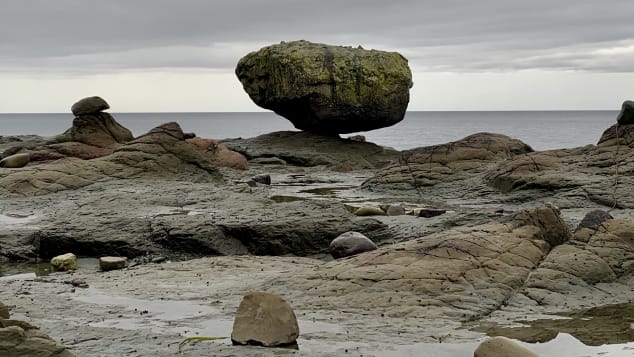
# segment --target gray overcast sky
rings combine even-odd
[[[410,110],[617,109],[623,100],[634,98],[634,32],[634,0],[535,0],[529,1],[495,0],[464,1],[351,0],[347,1],[259,0],[206,1],[200,0],[3,0],[0,15],[0,112],[65,112],[75,99],[90,95],[101,95],[109,101],[114,111],[250,111],[258,109],[248,98],[233,75],[233,68],[242,55],[266,45],[285,40],[306,39],[311,41],[399,51],[409,59],[415,83],[410,104]]]

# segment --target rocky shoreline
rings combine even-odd
[[[249,291],[272,291],[290,302],[300,321],[299,350],[230,345],[222,340],[187,346],[183,355],[324,355],[394,355],[464,343],[470,354],[485,335],[478,327],[494,325],[493,331],[555,314],[616,304],[631,304],[634,293],[634,154],[634,134],[630,102],[625,103],[617,124],[603,133],[597,144],[576,148],[536,152],[528,144],[499,134],[477,133],[455,142],[399,152],[354,138],[340,138],[330,125],[324,133],[278,132],[247,139],[215,140],[184,133],[177,123],[167,123],[135,138],[104,111],[109,105],[99,97],[89,97],[73,105],[73,127],[56,137],[0,137],[0,263],[46,259],[69,252],[82,257],[124,256],[132,260],[128,268],[104,272],[88,269],[39,277],[3,278],[2,302],[10,307],[12,318],[31,323],[68,348],[65,352],[83,356],[115,355],[178,356],[178,343],[186,336],[209,334],[227,338],[240,297]],[[332,240],[347,232],[360,232],[379,248],[333,261],[327,251]],[[617,342],[631,349],[632,339],[627,335]]]

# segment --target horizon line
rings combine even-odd
[[[459,109],[457,110],[409,110],[405,113],[429,112],[433,113],[446,112],[610,112],[608,111],[618,112],[620,109],[508,109],[486,110],[477,110]],[[115,114],[209,114],[213,113],[222,114],[253,114],[258,113],[277,114],[271,111],[127,111],[123,112],[111,111],[107,111],[108,113]],[[25,114],[66,114],[73,115],[72,112],[0,112],[0,115],[7,115],[16,114],[20,115]]]

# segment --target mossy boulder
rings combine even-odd
[[[406,59],[398,53],[312,43],[307,41],[292,41],[265,47],[242,58],[237,65],[236,74],[249,96],[257,105],[275,112],[291,121],[296,128],[322,134],[334,134],[373,130],[394,125],[403,119],[409,100],[409,90],[412,85],[412,76]]]

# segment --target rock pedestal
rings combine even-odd
[[[269,46],[247,55],[240,60],[235,71],[246,92],[257,105],[275,112],[291,121],[297,129],[329,135],[371,130],[394,125],[403,119],[409,100],[409,89],[412,85],[412,76],[406,59],[398,53],[321,44],[304,41],[292,41]]]
[[[243,345],[259,345],[269,347],[291,345],[295,343],[299,333],[299,327],[294,313],[291,307],[287,302],[277,295],[265,292],[248,292],[243,298],[238,308],[234,322],[231,338],[234,344]]]

